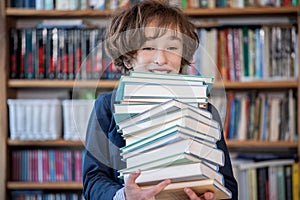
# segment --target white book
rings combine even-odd
[[[135,155],[143,153],[152,149],[158,148],[178,141],[191,138],[196,141],[200,142],[203,144],[213,148],[217,148],[216,144],[214,143],[209,142],[200,138],[196,138],[190,135],[182,133],[182,132],[175,132],[171,133],[171,134],[158,137],[156,136],[151,137],[147,138],[145,143],[142,141],[137,143],[143,143],[141,144],[126,146],[123,148],[121,148],[122,152],[121,153],[121,157],[122,155],[123,159],[127,159],[129,157],[135,156]]]
[[[138,84],[129,83],[124,85],[124,98],[151,98],[155,97],[160,98],[198,98],[207,97],[207,85],[197,86],[175,85],[170,85],[164,84],[166,85],[154,84],[142,84],[144,85]]]
[[[179,85],[188,85],[201,86],[206,84],[204,81],[200,80],[186,80],[167,78],[167,77],[163,79],[158,77],[159,78],[151,77],[136,77],[126,76],[122,76],[120,79],[120,83],[131,83],[129,82],[144,84],[146,83],[151,84],[156,84]]]
[[[119,170],[119,172],[122,176],[123,173],[132,173],[137,171],[138,170],[146,170],[156,168],[171,166],[176,165],[192,163],[197,163],[202,162],[214,170],[217,171],[219,170],[219,166],[217,164],[213,164],[209,162],[204,161],[193,155],[184,153],[179,155],[170,156],[166,158],[156,160],[149,162],[142,163],[142,164],[130,167],[129,167]]]
[[[157,184],[162,181],[166,179],[171,179],[172,183],[184,181],[188,181],[208,179],[211,178],[217,180],[219,183],[224,184],[224,179],[222,174],[214,170],[205,164],[200,162],[200,163],[185,164],[179,165],[175,165],[171,166],[163,167],[147,170],[142,170],[140,176],[136,179],[136,183],[139,185],[148,185]],[[124,175],[124,179],[127,180],[129,175],[130,174],[126,173],[122,175]]]
[[[165,187],[163,191],[159,193],[156,197],[157,200],[167,200],[172,199],[189,200],[188,196],[185,194],[184,190],[185,186],[190,188],[198,194],[202,194],[208,191],[212,191],[215,195],[216,200],[217,199],[231,199],[232,194],[230,190],[214,179],[204,179],[206,180],[191,181],[187,181],[174,183],[170,183],[169,185]],[[142,189],[146,189],[154,186],[142,186]]]
[[[173,99],[155,106],[151,108],[151,110],[148,106],[146,111],[146,109],[138,115],[135,116],[118,123],[118,125],[120,129],[135,123],[139,121],[147,119],[152,118],[163,113],[168,113],[176,110],[180,110],[185,108],[189,108],[203,116],[207,118],[212,118],[212,114],[208,111],[203,109],[199,109],[198,107],[192,106],[186,103],[184,103],[175,99]],[[115,109],[119,109],[117,108],[121,106],[115,106]],[[117,110],[114,111],[117,113]]]
[[[183,140],[166,145],[162,147],[145,152],[126,159],[126,163],[128,168],[131,167],[144,163],[145,161],[150,162],[160,159],[166,158],[170,156],[180,155],[185,153],[193,155],[198,157],[208,162],[209,162],[223,166],[224,164],[224,154],[222,150],[215,148],[210,147],[192,139],[185,139],[187,140]]]
[[[121,129],[124,137],[133,136],[140,136],[142,132],[151,129],[153,134],[154,131],[159,131],[172,126],[177,125],[188,127],[198,132],[208,135],[215,138],[215,139],[219,140],[221,136],[218,122],[214,120],[203,117],[190,109],[186,108],[181,110],[175,111],[166,115],[158,116],[147,119],[149,120],[138,121],[134,124],[125,127]]]
[[[245,170],[253,168],[260,168],[274,166],[279,166],[290,165],[294,163],[296,161],[293,159],[277,159],[275,160],[271,160],[255,162],[242,163],[238,166],[239,170]]]
[[[171,135],[171,136],[177,133],[181,133],[186,135],[190,137],[196,138],[202,140],[204,140],[212,144],[216,143],[217,140],[215,138],[208,135],[202,134],[201,132],[197,132],[187,127],[184,127],[176,125],[166,129],[165,129],[156,133],[154,133],[145,138],[133,137],[126,138],[126,146],[120,149],[125,150],[126,148],[126,151],[132,149],[136,148],[136,147],[144,145],[157,139],[158,138],[167,137]]]
[[[175,98],[169,97],[171,98],[133,98],[123,98],[123,100],[119,103],[122,104],[129,104],[140,103],[138,104],[147,103],[163,103],[170,100],[174,99]],[[187,103],[194,106],[199,107],[199,104],[204,104],[208,103],[208,98],[206,97],[202,97],[204,98],[176,98],[176,100],[181,101],[179,102]]]
[[[214,77],[212,76],[196,76],[192,75],[174,74],[164,74],[145,72],[141,72],[131,71],[130,74],[131,77],[140,77],[153,78],[170,79],[179,79],[189,81],[203,81],[208,85],[208,89],[210,90],[214,82]]]

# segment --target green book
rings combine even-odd
[[[150,99],[154,97],[155,99],[160,98],[166,99],[179,98],[189,98],[185,96],[187,92],[190,92],[190,98],[195,98],[200,96],[200,98],[206,98],[213,84],[214,78],[209,76],[198,76],[175,74],[162,74],[146,72],[131,72],[129,76],[121,76],[115,99],[118,102],[122,101],[125,95],[127,95],[127,98],[148,98]],[[199,93],[201,87],[205,92]],[[128,87],[131,92],[128,97]],[[136,92],[142,96],[137,96]],[[146,90],[145,94],[141,93]],[[169,91],[172,91],[169,95]]]

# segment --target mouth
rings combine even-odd
[[[162,74],[166,74],[171,73],[172,70],[163,68],[157,68],[155,69],[149,69],[149,72],[158,73]]]

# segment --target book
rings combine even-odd
[[[196,118],[190,116],[191,113],[190,110],[184,111],[179,110],[169,114],[165,116],[151,118],[147,120],[139,122],[130,126],[124,127],[122,130],[123,135],[122,136],[126,139],[133,136],[142,138],[146,137],[155,132],[163,130],[175,125],[178,125],[187,127],[203,134],[209,135],[215,139],[219,140],[221,135],[220,129],[210,125],[211,124],[206,124]]]
[[[126,163],[128,168],[131,167],[144,163],[145,161],[150,162],[160,159],[167,158],[171,156],[179,155],[184,153],[193,155],[198,157],[208,162],[209,162],[223,166],[224,164],[224,152],[219,149],[210,147],[192,139],[186,139],[184,140],[178,141],[164,146],[157,149],[153,149],[126,159]]]
[[[212,87],[214,82],[214,76],[198,76],[179,74],[164,74],[145,72],[141,72],[131,71],[130,74],[131,77],[135,77],[150,78],[154,78],[169,79],[173,79],[189,81],[203,81],[207,84],[209,92]]]
[[[175,98],[171,97],[167,98],[130,98],[123,98],[123,100],[119,103],[122,104],[135,104],[137,103],[141,104],[154,103],[161,103],[165,102],[169,100],[175,99]],[[195,103],[197,107],[199,107],[203,104],[204,105],[208,103],[208,99],[207,97],[197,98],[179,98],[181,97],[177,98],[176,99],[177,100],[184,103],[188,103],[190,105],[195,105]]]
[[[114,118],[116,123],[118,124],[124,120],[128,118],[130,118],[145,111],[158,105],[162,103],[167,101],[164,99],[160,99],[156,102],[157,99],[151,99],[148,101],[149,99],[141,99],[141,101],[130,101],[133,99],[129,99],[129,101],[124,101],[120,104],[114,104]],[[204,100],[201,104],[200,102],[201,100],[198,102],[184,102],[190,105],[199,108],[206,109],[207,101],[208,100]],[[175,99],[180,101],[183,99]]]
[[[202,115],[194,109],[188,108],[182,108],[184,109],[167,112],[163,112],[159,115],[154,116],[150,115],[150,117],[143,120],[137,120],[136,123],[125,125],[126,126],[121,128],[122,130],[131,131],[137,131],[146,127],[151,127],[151,125],[154,125],[168,122],[176,119],[185,117],[189,117],[193,118],[202,124],[204,124],[200,127],[203,127],[202,131],[208,133],[208,132],[214,134],[214,135],[217,139],[219,135],[219,129],[220,127],[218,122],[212,119],[206,117]]]
[[[224,184],[224,178],[222,174],[209,167],[209,166],[202,162],[199,163],[187,164],[167,166],[168,167],[163,167],[147,170],[142,170],[140,176],[136,179],[136,183],[141,186],[150,185],[155,185],[162,181],[166,179],[171,179],[172,183],[186,181],[191,181],[207,179],[211,178],[217,180],[219,183]],[[128,179],[129,174],[128,173],[124,173],[123,175],[125,180]]]
[[[293,200],[298,200],[300,199],[299,194],[299,162],[296,162],[292,164],[292,190]]]
[[[151,169],[164,167],[176,165],[187,164],[197,163],[201,162],[204,163],[212,169],[216,171],[220,170],[219,169],[219,167],[217,164],[213,164],[209,162],[204,161],[193,155],[184,153],[179,155],[170,156],[166,158],[156,160],[149,162],[142,163],[142,164],[131,167],[129,167],[119,170],[120,175],[121,174],[126,173],[132,173],[137,171],[138,170],[147,170]]]
[[[132,156],[154,149],[170,144],[174,142],[186,139],[192,138],[196,141],[198,141],[205,145],[215,148],[216,148],[216,144],[214,143],[209,142],[201,138],[196,138],[190,135],[186,134],[182,132],[173,132],[171,133],[166,135],[160,136],[155,135],[146,139],[142,139],[142,141],[138,141],[138,142],[132,145],[127,145],[123,148],[121,148],[122,152],[121,151],[121,156],[125,159]]]
[[[167,200],[171,199],[174,200],[187,200],[189,199],[187,195],[185,194],[183,188],[188,187],[192,189],[198,195],[202,194],[208,191],[214,192],[216,199],[230,199],[232,195],[230,191],[224,186],[214,179],[204,179],[206,180],[191,181],[172,183],[165,187],[163,191],[156,196],[156,200]],[[152,187],[150,186],[142,186],[142,189],[146,189]]]
[[[186,98],[193,98],[206,97],[207,95],[207,85],[197,86],[175,85],[171,85],[164,84],[166,85],[156,84],[150,84],[146,83],[142,85],[140,84],[128,83],[124,85],[123,97],[126,98],[159,98],[179,98],[177,97]],[[116,98],[116,101],[120,101],[123,99]]]
[[[176,134],[182,134],[187,136],[188,137],[196,138],[207,142],[213,144],[217,141],[216,139],[208,135],[202,134],[201,132],[197,132],[191,129],[177,125],[175,125],[171,127],[158,132],[148,136],[147,138],[131,137],[126,139],[126,146],[121,148],[122,151],[126,151],[132,149],[134,149],[143,145],[147,145],[149,143],[154,142],[158,139],[162,138],[163,139],[169,137],[169,136],[175,138],[179,135]],[[133,138],[135,139],[130,139]]]
[[[188,86],[202,86],[206,84],[204,83],[206,82],[197,80],[199,81],[193,80],[195,81],[189,80],[181,80],[164,78],[164,79],[157,77],[158,78],[152,77],[151,78],[145,77],[136,77],[126,76],[122,76],[120,79],[120,84],[119,82],[118,90],[116,98],[116,100],[120,100],[123,98],[124,94],[124,88],[129,84],[139,85],[141,87],[145,85],[152,84],[158,85],[164,87],[169,87],[170,85],[175,86],[183,85]]]
[[[140,114],[134,117],[129,118],[123,121],[118,123],[119,128],[122,128],[131,124],[133,124],[137,122],[138,121],[146,119],[150,117],[152,117],[151,118],[155,116],[160,115],[163,113],[168,113],[172,111],[179,110],[183,108],[189,108],[203,116],[204,116],[208,118],[212,118],[212,114],[206,110],[197,108],[197,107],[187,104],[175,99],[171,99],[171,100],[165,102],[151,107],[146,105],[143,107],[146,107],[144,111],[140,110],[141,112]],[[122,106],[118,106],[121,104],[115,104],[114,106],[115,110],[115,113],[119,113]],[[128,109],[128,113],[129,113],[133,112],[131,110],[129,111]],[[122,108],[125,109],[122,111],[126,112],[126,108]]]

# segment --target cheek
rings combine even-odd
[[[146,53],[142,51],[139,52],[138,50],[137,54],[137,58],[136,56],[137,63],[142,64],[146,64],[151,62],[152,60],[152,55],[151,57],[150,53]]]
[[[179,69],[181,66],[181,62],[182,58],[180,56],[176,55],[172,54],[174,55],[170,55],[169,58],[169,59],[173,66]]]

